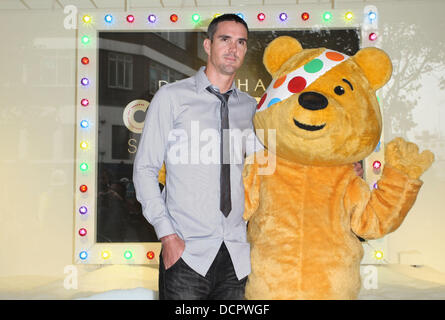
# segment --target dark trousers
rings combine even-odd
[[[229,253],[224,243],[223,243],[217,255],[205,277],[199,274],[188,266],[181,258],[171,267],[166,271],[161,254],[160,260],[159,273],[159,300],[240,300],[244,299],[244,293],[247,277],[240,280],[237,279]]]

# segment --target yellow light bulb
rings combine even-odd
[[[80,148],[84,150],[88,149],[88,143],[86,141],[82,141],[80,145]]]
[[[85,23],[90,23],[91,21],[91,16],[87,15],[85,15],[84,17],[83,15],[82,21]]]
[[[383,253],[382,251],[376,250],[374,253],[374,255],[375,259],[379,260],[383,259]]]
[[[353,19],[353,13],[351,12],[347,12],[345,15],[345,19],[349,21]]]
[[[111,255],[109,251],[105,250],[106,251],[102,251],[101,255],[102,259],[107,260],[105,259],[109,259]]]

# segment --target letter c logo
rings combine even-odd
[[[123,121],[125,125],[130,131],[134,133],[141,134],[144,126],[144,122],[139,122],[135,120],[134,116],[137,111],[141,111],[146,112],[149,106],[149,102],[145,100],[132,100],[125,108],[123,114]]]

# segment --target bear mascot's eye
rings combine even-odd
[[[334,92],[338,95],[343,95],[345,92],[344,88],[340,86],[336,86],[338,87],[335,87]]]

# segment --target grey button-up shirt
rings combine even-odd
[[[230,169],[232,209],[227,219],[219,209],[220,185],[220,100],[205,89],[211,84],[204,72],[205,67],[201,67],[195,76],[162,86],[154,96],[147,111],[145,122],[134,164],[133,178],[137,197],[142,206],[144,216],[154,227],[158,238],[175,233],[186,242],[182,258],[189,266],[201,275],[205,276],[213,261],[223,241],[228,248],[238,280],[250,274],[250,246],[246,238],[246,223],[242,218],[244,207],[244,189],[242,175],[245,154],[250,154],[260,148],[253,132],[252,120],[255,113],[256,100],[238,89],[232,84],[233,91],[228,101],[232,159]],[[166,165],[166,186],[161,194],[158,183],[158,173],[164,161]],[[244,137],[240,143],[240,136]]]

